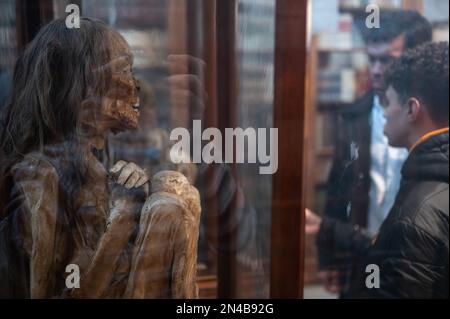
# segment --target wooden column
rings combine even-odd
[[[236,127],[237,119],[237,109],[238,81],[236,59],[236,24],[237,4],[237,0],[217,0],[216,5],[217,57],[217,104],[219,123],[219,127],[224,137],[225,128],[231,128]],[[218,298],[234,298],[237,296],[236,251],[237,231],[236,227],[230,227],[230,225],[235,225],[235,208],[236,198],[233,198],[231,205],[219,216],[219,236],[218,273]],[[235,164],[230,164],[233,177],[237,183],[237,172]]]
[[[279,129],[279,170],[273,177],[272,218],[271,275],[271,298],[303,298],[304,236],[304,192],[305,186],[303,182],[305,135],[304,127],[305,119],[305,88],[306,54],[307,1],[291,0],[278,0],[276,6],[275,101],[274,117],[275,127]]]

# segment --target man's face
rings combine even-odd
[[[402,35],[387,43],[379,43],[369,44],[367,47],[367,52],[369,57],[370,63],[370,71],[373,89],[378,92],[382,91],[384,87],[384,75],[387,67],[392,60],[401,56],[403,52],[405,43],[405,37]]]
[[[397,147],[407,147],[407,138],[409,130],[408,111],[407,106],[401,103],[400,98],[398,94],[391,85],[386,92],[384,102],[384,116],[386,120],[384,129],[384,133],[387,137],[390,146]]]

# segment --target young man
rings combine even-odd
[[[350,274],[354,265],[358,263],[359,253],[367,248],[391,208],[400,183],[400,170],[407,156],[407,150],[390,147],[383,133],[384,119],[379,96],[383,94],[384,82],[384,74],[390,62],[394,59],[400,57],[405,50],[430,41],[432,37],[432,28],[428,21],[415,11],[397,11],[395,12],[381,12],[380,29],[364,29],[364,36],[370,61],[370,72],[372,79],[372,90],[355,104],[341,112],[335,156],[328,183],[328,197],[323,219],[307,211],[307,230],[320,230],[317,238],[319,258],[319,267],[323,270],[321,274],[327,290],[336,293],[341,293],[341,297],[345,297],[348,289],[351,285]]]
[[[384,131],[391,146],[408,148],[410,152],[401,172],[401,186],[393,206],[378,235],[374,240],[358,270],[357,285],[351,289],[349,297],[412,298],[449,298],[449,107],[449,47],[447,42],[438,44],[427,44],[407,52],[391,66],[385,78],[387,88],[384,114],[386,119]],[[368,281],[367,266],[376,267],[380,270]]]

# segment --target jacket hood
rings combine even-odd
[[[413,150],[406,161],[402,171],[402,175],[405,180],[413,180],[436,181],[448,183],[449,181],[449,133],[447,132],[442,134],[434,136],[420,144]]]

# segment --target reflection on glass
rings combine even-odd
[[[383,115],[385,76],[391,62],[402,55],[406,50],[432,40],[448,40],[448,13],[442,15],[441,6],[448,6],[448,1],[423,1],[423,8],[409,1],[373,1],[381,7],[380,28],[367,28],[366,1],[312,1],[312,15],[311,38],[309,50],[310,61],[314,61],[308,76],[312,84],[309,93],[313,100],[315,132],[315,153],[307,170],[315,171],[314,185],[310,185],[310,190],[314,195],[306,214],[306,241],[305,298],[331,298],[351,296],[359,279],[355,270],[367,249],[376,239],[381,226],[390,212],[400,185],[402,167],[408,154],[406,149],[391,147],[384,133],[385,119]]]

